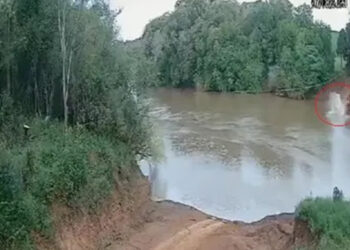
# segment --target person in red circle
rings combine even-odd
[[[350,93],[347,97],[346,102],[346,114],[349,115],[350,115]]]

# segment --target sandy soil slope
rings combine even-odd
[[[294,248],[294,219],[292,215],[270,216],[259,222],[249,224],[238,222],[227,222],[209,217],[194,209],[177,204],[165,202],[159,203],[150,203],[146,213],[148,216],[148,222],[135,229],[118,242],[115,242],[108,247],[109,250],[244,250],[248,249],[267,250],[286,250]]]
[[[55,238],[54,242],[37,237],[37,245],[39,250],[97,250],[210,250],[284,250],[295,249],[295,245],[303,245],[313,240],[306,224],[295,222],[293,215],[279,215],[267,217],[259,222],[249,224],[241,222],[228,222],[211,217],[193,208],[170,202],[155,202],[150,200],[148,180],[141,178],[129,184],[132,188],[124,193],[117,191],[110,200],[103,205],[103,209],[97,214],[89,214],[58,207],[53,208],[55,228]]]

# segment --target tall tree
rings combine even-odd
[[[14,55],[15,50],[16,46],[19,41],[15,33],[17,28],[16,22],[15,7],[16,1],[12,0],[4,0],[0,5],[0,42],[1,46],[0,55],[0,68],[5,68],[6,76],[6,88],[8,93],[11,93],[12,78],[11,74],[13,65]]]
[[[345,30],[343,28],[339,33],[339,34],[337,42],[337,53],[340,57],[341,61],[341,68],[343,68],[343,63],[344,57],[349,49],[350,40],[349,42],[347,39],[347,35]]]
[[[67,20],[68,10],[67,6],[68,4],[66,0],[62,1],[58,1],[58,26],[60,41],[61,54],[62,66],[62,91],[64,111],[64,123],[66,128],[68,125],[68,102],[71,72],[73,53],[72,47],[74,42],[67,39]]]
[[[345,29],[347,45],[345,46],[344,53],[344,57],[346,61],[346,66],[348,71],[350,71],[350,22],[348,23],[347,24]]]

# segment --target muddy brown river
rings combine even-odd
[[[241,220],[249,222],[261,219],[267,215],[285,212],[293,212],[299,201],[308,196],[331,196],[333,187],[338,186],[343,190],[346,197],[350,192],[350,165],[347,169],[349,154],[346,150],[348,137],[345,129],[329,127],[320,122],[315,114],[313,101],[296,101],[267,94],[257,95],[237,95],[202,92],[192,90],[158,89],[151,92],[151,113],[157,132],[163,142],[164,160],[150,168],[148,163],[141,164],[142,170],[147,174],[151,173],[153,199],[170,200],[192,206],[211,215],[230,220]]]

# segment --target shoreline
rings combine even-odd
[[[128,184],[130,188],[115,190],[111,198],[105,202],[99,213],[92,215],[60,207],[54,208],[56,229],[55,238],[57,249],[64,250],[72,249],[77,250],[94,250],[98,249],[113,250],[216,250],[247,250],[251,249],[262,250],[272,249],[277,250],[294,250],[296,246],[309,246],[313,239],[306,223],[295,220],[294,213],[285,213],[267,216],[260,220],[250,223],[221,219],[204,213],[193,207],[173,201],[151,201],[150,184],[145,176],[137,174]],[[36,242],[39,250],[53,249],[52,242],[47,242],[42,238],[38,238]]]
[[[246,250],[251,249],[264,250],[268,249],[283,250],[293,250],[297,246],[307,246],[314,241],[306,223],[295,220],[295,213],[285,213],[268,215],[261,219],[250,223],[238,220],[232,221],[219,218],[205,213],[191,206],[169,200],[159,201],[152,201],[148,193],[148,200],[137,213],[137,216],[133,218],[137,225],[128,229],[115,241],[109,242],[105,249],[110,250],[133,250],[137,249],[148,250],[210,250],[214,249],[223,250]]]
[[[183,203],[170,200],[152,201],[154,200],[151,201],[160,204],[172,204],[176,206],[183,207],[187,207],[187,208],[195,210],[201,213],[202,213],[210,218],[227,223],[241,224],[248,225],[253,225],[265,222],[265,221],[277,219],[295,219],[295,214],[294,212],[288,213],[289,212],[284,212],[276,214],[271,214],[267,215],[260,219],[250,222],[246,222],[242,220],[231,220],[222,218],[212,215],[209,214],[201,210],[190,205],[185,204]]]

